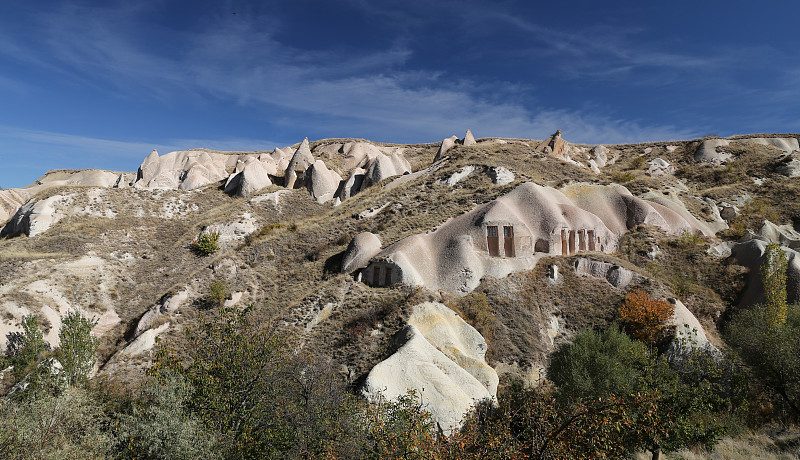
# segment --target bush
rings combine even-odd
[[[628,293],[618,310],[621,320],[626,326],[629,333],[635,338],[649,344],[654,344],[660,333],[666,326],[666,321],[673,315],[674,306],[667,301],[651,298],[645,291],[637,290]]]
[[[152,380],[148,381],[143,390],[143,399],[134,405],[131,412],[120,417],[116,434],[119,454],[122,458],[151,459],[184,459],[188,460],[198,458],[211,459],[220,457],[214,449],[214,438],[202,429],[202,424],[186,410],[185,404],[190,394],[191,388],[181,377],[165,373],[160,381]]]
[[[28,398],[17,401],[6,398],[0,400],[0,457],[5,458],[63,459],[68,460],[79,458],[105,458],[110,440],[102,430],[106,422],[102,409],[87,391],[79,388],[70,388],[55,396],[45,392],[37,392],[36,397]]]
[[[200,255],[207,256],[219,250],[219,244],[220,232],[216,231],[209,232],[203,232],[190,244],[193,250]]]
[[[225,301],[229,295],[229,291],[225,282],[217,280],[213,282],[209,285],[208,300],[209,304],[214,307],[220,307],[224,306]]]
[[[565,398],[594,398],[612,394],[622,394],[631,392],[649,359],[648,349],[642,343],[633,341],[615,326],[602,333],[586,330],[580,332],[572,343],[562,345],[552,354],[547,371],[548,378],[557,385],[559,394]]]
[[[796,416],[800,416],[800,306],[792,305],[787,308],[786,321],[782,324],[775,324],[773,315],[765,306],[755,305],[749,309],[737,312],[725,329],[726,339],[748,365],[753,369],[755,376],[777,395],[786,407]]]

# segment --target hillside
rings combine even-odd
[[[759,272],[768,242],[781,244],[788,258],[787,289],[790,304],[800,300],[800,181],[798,134],[764,134],[623,145],[584,145],[568,143],[559,133],[546,140],[477,138],[469,130],[463,139],[451,138],[432,144],[400,145],[353,139],[306,141],[269,152],[222,152],[199,149],[147,156],[136,172],[53,170],[25,189],[0,189],[0,334],[18,331],[23,316],[36,313],[46,341],[56,347],[61,316],[74,309],[98,321],[93,333],[100,339],[95,377],[137,385],[161,343],[182,349],[185,329],[224,305],[252,305],[254,321],[286,333],[295,348],[335,363],[337,374],[367,397],[403,395],[407,389],[419,390],[444,433],[457,428],[464,411],[482,397],[493,397],[516,378],[533,387],[543,382],[550,355],[582,330],[604,331],[616,319],[626,293],[641,290],[675,305],[674,327],[691,324],[697,346],[729,350],[720,331],[732,311],[764,300]],[[218,231],[220,249],[207,256],[192,250],[193,240]],[[436,375],[410,371],[431,368]]]

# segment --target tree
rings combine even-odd
[[[779,396],[784,405],[795,415],[800,415],[800,305],[787,306],[787,317],[785,322],[776,324],[774,312],[760,305],[756,305],[748,309],[742,310],[735,314],[724,330],[728,342],[753,370],[756,377]]]
[[[13,368],[12,373],[17,381],[19,381],[26,376],[35,365],[37,365],[49,347],[43,339],[43,335],[38,325],[38,317],[35,315],[28,315],[23,317],[20,323],[22,330],[21,332],[11,332],[7,334],[7,344],[6,353]]]
[[[688,445],[699,444],[712,446],[727,429],[716,417],[735,409],[741,402],[741,392],[730,384],[730,368],[699,351],[688,356],[679,372],[672,369],[666,359],[640,342],[632,341],[614,327],[602,333],[582,331],[572,343],[563,345],[553,354],[547,375],[558,387],[559,401],[574,411],[586,407],[580,421],[575,426],[585,426],[580,430],[601,430],[592,436],[603,436],[604,424],[625,429],[619,437],[622,447],[630,451],[637,449],[648,449],[657,457],[660,449],[675,450]],[[589,415],[598,412],[604,415],[602,420],[582,425],[587,420],[594,420]]]
[[[760,267],[760,271],[764,292],[764,305],[770,324],[774,326],[786,323],[788,305],[787,301],[786,280],[786,275],[788,263],[786,256],[784,252],[777,243],[771,243],[766,246],[765,251],[764,260]]]
[[[407,394],[391,401],[381,400],[372,403],[367,407],[365,412],[366,432],[365,456],[369,459],[426,459],[437,458],[438,440],[435,430],[436,425],[432,418],[430,413],[423,408],[420,398],[414,390],[410,390]]]
[[[90,334],[98,320],[83,317],[79,311],[71,311],[61,317],[61,327],[59,331],[59,346],[56,352],[56,356],[62,367],[63,378],[69,386],[85,384],[94,366],[99,340]]]
[[[667,301],[651,298],[645,291],[637,290],[628,293],[618,310],[621,320],[625,325],[630,334],[635,338],[649,344],[653,344],[661,331],[666,327],[666,321],[674,314],[674,306]]]
[[[318,362],[293,352],[288,338],[271,330],[258,327],[250,318],[251,308],[223,307],[208,316],[201,316],[197,330],[186,329],[185,354],[180,354],[174,349],[162,347],[157,352],[150,374],[162,383],[170,375],[180,376],[189,387],[186,402],[186,409],[201,421],[205,430],[216,435],[218,448],[226,458],[273,458],[318,457],[330,452],[345,452],[342,457],[351,457],[345,453],[354,451],[352,440],[362,441],[362,423],[357,416],[358,406],[354,397],[347,395],[343,384],[330,366],[321,366]]]
[[[141,400],[135,403],[130,414],[121,415],[116,433],[119,455],[124,458],[139,459],[166,459],[187,460],[199,458],[208,459],[219,458],[218,452],[214,450],[214,437],[203,430],[201,422],[186,410],[186,402],[192,390],[180,376],[164,373],[160,382],[151,378],[144,387]]]
[[[595,398],[612,394],[621,394],[633,392],[638,380],[650,358],[648,348],[640,342],[633,341],[615,326],[602,333],[586,330],[580,331],[571,344],[561,345],[551,356],[547,372],[548,378],[557,385],[559,395],[563,398]]]

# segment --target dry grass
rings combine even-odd
[[[758,433],[749,432],[733,437],[725,437],[710,451],[701,448],[689,449],[682,449],[677,452],[665,454],[662,456],[669,460],[790,460],[800,458],[800,446],[796,433],[789,436],[779,436],[773,437]],[[648,460],[653,457],[648,453],[639,453],[634,457],[638,460]]]

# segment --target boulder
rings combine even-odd
[[[667,301],[674,305],[674,311],[672,316],[667,320],[667,324],[675,327],[675,338],[669,346],[666,352],[666,356],[672,361],[685,357],[687,352],[693,350],[701,350],[711,353],[713,357],[722,357],[721,353],[715,346],[711,344],[705,332],[703,327],[697,319],[685,305],[680,300],[673,298],[668,298]]]
[[[561,130],[557,130],[551,137],[541,142],[534,150],[539,151],[551,156],[562,159],[568,159],[569,144],[561,137],[562,133]]]
[[[328,169],[322,160],[318,160],[307,169],[304,175],[306,179],[306,186],[312,197],[316,199],[318,203],[323,203],[332,200],[342,180],[340,175],[334,171]]]
[[[423,407],[430,412],[439,429],[447,436],[458,429],[465,414],[480,401],[493,400],[496,395],[497,376],[493,369],[486,364],[483,358],[486,350],[486,343],[477,331],[442,304],[426,303],[415,307],[407,327],[400,332],[396,338],[399,347],[395,353],[374,367],[367,376],[362,391],[369,400],[384,398],[392,400],[405,395],[410,390],[415,390],[420,397]]]
[[[586,258],[578,258],[574,264],[575,272],[579,275],[605,279],[610,284],[616,288],[623,289],[629,285],[633,280],[642,280],[641,276],[631,271],[617,265]]]
[[[675,174],[676,168],[668,163],[667,161],[660,158],[656,158],[648,162],[649,167],[645,173],[653,177],[658,177]]]
[[[373,257],[380,252],[382,244],[378,236],[369,232],[361,232],[352,239],[344,253],[340,271],[343,273],[351,273],[356,270],[365,267]]]

